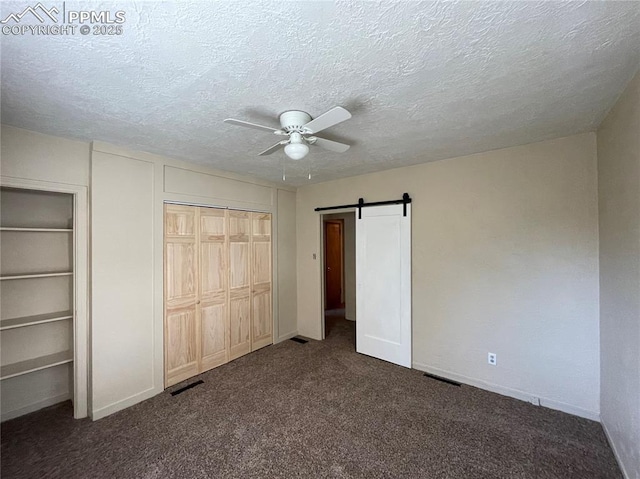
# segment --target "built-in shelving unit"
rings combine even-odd
[[[71,398],[73,394],[73,375],[69,369],[73,367],[74,356],[73,327],[74,314],[73,263],[73,195],[60,193],[1,187],[0,233],[2,241],[0,279],[2,289],[0,326],[1,354],[0,380],[2,380],[2,417],[11,417],[43,407],[63,398]]]

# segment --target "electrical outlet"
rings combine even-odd
[[[494,353],[488,353],[488,364],[495,366],[497,363],[497,355]]]

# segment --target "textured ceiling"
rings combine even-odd
[[[256,154],[279,140],[268,133],[231,126],[221,121],[228,117],[277,126],[277,114],[288,109],[303,109],[315,117],[338,104],[350,110],[354,118],[325,132],[325,137],[353,144],[345,154],[329,153],[315,146],[302,162],[286,161],[288,185],[308,184],[307,171],[311,164],[312,183],[594,130],[638,67],[640,59],[640,3],[636,2],[206,2],[66,2],[65,9],[120,10],[127,12],[122,36],[2,36],[2,122],[68,138],[104,141],[281,182],[284,152],[261,158]],[[2,1],[2,19],[30,4]],[[48,7],[63,3],[42,1]]]

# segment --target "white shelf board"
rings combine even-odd
[[[12,275],[8,275],[0,276],[0,280],[15,280],[22,279],[41,278],[54,277],[65,276],[69,276],[73,275],[73,272],[54,272],[52,273],[40,273],[28,274]]]
[[[73,315],[71,311],[63,311],[59,312],[51,313],[8,319],[0,320],[0,330],[5,330],[36,325],[63,320],[72,319]]]
[[[0,231],[19,232],[71,232],[74,230],[70,228],[45,228],[23,227],[0,227]]]
[[[72,362],[73,360],[73,351],[64,351],[62,352],[56,353],[28,360],[2,366],[0,369],[0,379],[2,380],[48,368]]]

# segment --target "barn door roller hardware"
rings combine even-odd
[[[343,209],[358,208],[358,218],[361,219],[361,213],[363,207],[377,206],[399,204],[403,204],[403,216],[406,216],[407,212],[407,207],[406,205],[412,202],[412,200],[408,193],[405,192],[401,199],[385,201],[376,202],[372,202],[366,203],[363,198],[359,198],[358,203],[354,204],[343,205],[326,207],[319,207],[315,208],[315,212],[330,210]]]

